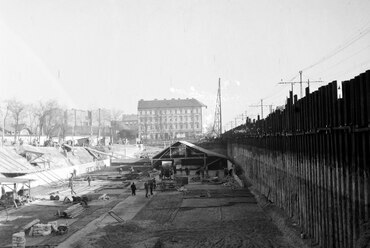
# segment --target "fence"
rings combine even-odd
[[[286,211],[300,226],[305,234],[321,247],[362,247],[361,242],[366,242],[370,235],[370,227],[369,218],[370,184],[369,180],[370,164],[370,71],[366,71],[353,79],[342,83],[342,98],[338,98],[337,82],[333,82],[310,94],[306,88],[306,96],[299,100],[291,92],[284,110],[276,110],[265,119],[254,121],[247,120],[247,123],[224,134],[223,138],[228,139],[228,154],[239,165],[243,168],[248,179],[271,201]]]

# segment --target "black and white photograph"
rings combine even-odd
[[[370,248],[370,0],[364,0],[127,0],[0,0],[0,248],[113,248]]]

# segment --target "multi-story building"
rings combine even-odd
[[[123,115],[122,116],[122,122],[126,125],[132,128],[132,129],[136,128],[137,130],[138,120],[138,116],[135,114],[125,114]]]
[[[202,108],[206,106],[194,98],[190,99],[186,99],[154,100],[140,100],[138,103],[138,115],[139,137],[145,140],[159,140],[182,139],[192,139],[202,134]]]

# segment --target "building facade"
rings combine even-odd
[[[138,117],[139,137],[143,140],[163,140],[186,139],[193,139],[202,135],[202,108],[206,106],[194,98],[190,99],[186,99],[154,100],[140,100],[138,103]]]

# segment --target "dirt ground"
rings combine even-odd
[[[122,224],[113,224],[100,228],[77,243],[74,247],[172,247],[176,248],[185,247],[299,247],[306,246],[298,239],[292,239],[280,231],[257,203],[254,197],[248,189],[239,189],[233,190],[221,185],[193,184],[187,186],[188,194],[177,192],[158,192],[150,201],[133,219]]]
[[[47,245],[56,246],[61,242],[65,240],[76,231],[82,228],[88,223],[104,214],[110,210],[129,195],[126,187],[128,186],[119,181],[95,180],[91,182],[91,186],[88,186],[87,182],[83,180],[76,180],[74,189],[78,196],[89,195],[92,200],[89,205],[81,215],[74,219],[67,219],[56,216],[58,211],[63,212],[66,208],[70,207],[73,203],[65,204],[62,202],[65,196],[71,196],[70,190],[66,184],[53,187],[49,186],[39,186],[32,189],[32,195],[37,198],[30,203],[22,206],[17,209],[11,208],[6,211],[1,209],[0,214],[0,247],[11,247],[13,233],[20,231],[22,227],[34,220],[39,219],[41,224],[45,224],[51,221],[57,221],[58,224],[67,224],[69,227],[69,233],[60,236],[53,234],[46,236],[34,237],[26,236],[27,246],[43,247]],[[118,170],[114,168],[107,168],[106,171],[94,172],[110,176],[118,175]],[[60,201],[55,201],[49,200],[51,192],[53,192],[60,196]],[[104,194],[108,194],[110,198],[104,201],[98,201],[97,198]]]
[[[92,187],[88,186],[86,180],[76,181],[75,191],[80,195],[89,194],[93,199],[86,210],[76,219],[63,219],[56,216],[57,210],[62,211],[71,205],[48,200],[49,194],[53,192],[58,192],[62,199],[71,193],[66,185],[60,185],[59,188],[39,187],[33,190],[34,194],[44,199],[18,209],[13,209],[6,212],[0,210],[0,247],[11,247],[11,240],[12,234],[18,231],[26,224],[37,218],[43,223],[56,220],[60,224],[68,224],[69,232],[64,235],[53,234],[43,237],[27,237],[27,247],[90,247],[94,248],[115,247],[132,247],[136,248],[161,247],[265,247],[307,247],[295,232],[285,227],[283,218],[271,207],[264,208],[265,204],[253,193],[247,188],[232,189],[221,184],[202,184],[198,182],[192,182],[185,186],[186,192],[172,191],[156,191],[154,196],[149,199],[145,198],[143,190],[143,178],[136,180],[138,193],[135,197],[131,196],[129,188],[121,181],[113,180],[119,174],[116,166],[105,170],[92,173],[97,180],[92,182]],[[104,217],[112,209],[125,216],[132,216],[123,223],[117,223]],[[103,194],[109,194],[109,200],[104,201],[96,199]],[[112,180],[98,180],[100,178],[111,178]]]

